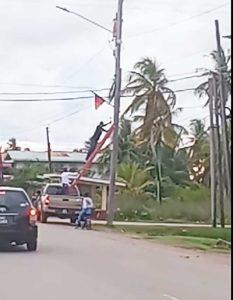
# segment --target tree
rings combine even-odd
[[[133,193],[138,194],[145,192],[146,191],[144,190],[150,186],[154,185],[154,183],[151,179],[151,178],[148,167],[147,169],[141,169],[138,163],[133,162],[131,163],[123,163],[119,165],[118,172],[118,176],[119,180],[123,181],[126,185],[127,190]]]
[[[10,181],[6,183],[6,185],[19,187],[23,188],[29,192],[30,189],[34,187],[33,186],[37,181],[39,184],[40,180],[36,177],[39,175],[42,175],[48,171],[46,167],[43,165],[39,163],[38,164],[34,164],[30,165],[31,164],[26,165],[24,168],[20,169],[15,169],[13,172],[13,180]]]
[[[191,134],[192,134],[194,138],[194,142],[192,146],[188,149],[189,161],[189,168],[191,179],[196,182],[201,183],[205,183],[209,185],[210,155],[209,141],[209,137],[205,127],[204,121],[199,119],[193,119],[190,123]]]
[[[127,162],[137,160],[138,150],[133,140],[132,122],[128,119],[122,118],[120,122],[119,139],[118,163],[124,162]],[[98,160],[99,170],[102,174],[107,174],[109,173],[110,163],[111,149],[111,145],[109,145],[104,149],[102,150],[102,154]]]
[[[158,199],[161,203],[161,170],[160,151],[161,143],[173,148],[177,145],[177,132],[174,130],[172,122],[172,111],[174,108],[176,101],[176,97],[174,92],[166,86],[168,81],[165,76],[164,69],[160,69],[155,61],[149,58],[144,58],[135,65],[133,70],[130,74],[126,87],[124,91],[127,94],[132,96],[133,100],[123,115],[129,113],[134,116],[134,121],[140,123],[135,132],[135,136],[139,145],[145,143],[151,147],[154,161],[156,161],[157,179],[157,193]],[[140,112],[139,116],[134,114]]]
[[[173,91],[166,86],[167,82],[163,69],[159,69],[156,62],[149,58],[145,58],[137,63],[134,67],[134,71],[131,72],[124,93],[132,96],[133,100],[125,112],[124,115],[130,112],[134,117],[134,121],[142,123],[137,128],[136,132],[139,140],[143,142],[150,141],[152,135],[154,141],[158,142],[159,137],[164,140],[165,143],[172,143],[171,140],[166,138],[166,134],[172,133],[170,132],[171,126],[171,111],[174,107],[176,102],[176,97]],[[140,111],[141,115],[134,115]]]

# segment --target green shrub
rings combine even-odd
[[[117,203],[116,220],[137,221],[145,220],[157,222],[162,221],[187,222],[210,222],[210,213],[211,209],[210,204],[210,193],[208,188],[201,186],[192,186],[190,187],[176,187],[167,199],[163,199],[162,205],[155,201],[155,199],[150,196],[145,194],[138,196],[129,192],[125,192],[118,196]]]

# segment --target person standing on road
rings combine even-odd
[[[95,149],[99,139],[100,139],[102,132],[106,132],[108,131],[103,128],[105,127],[111,123],[112,122],[110,122],[106,124],[105,124],[101,121],[99,125],[97,126],[95,131],[93,135],[90,139],[90,147],[87,154],[86,159],[87,161]]]

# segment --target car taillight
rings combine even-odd
[[[32,208],[29,210],[29,221],[31,225],[34,225],[36,223],[37,219],[37,213],[36,209]]]
[[[50,198],[51,197],[47,196],[44,201],[45,206],[46,205],[49,205],[50,203]]]

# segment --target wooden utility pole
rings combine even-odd
[[[108,205],[107,224],[112,225],[114,218],[114,211],[115,207],[114,203],[116,186],[115,186],[117,170],[118,148],[119,119],[120,111],[121,86],[122,77],[121,62],[121,57],[122,35],[122,26],[123,18],[122,20],[123,12],[123,0],[118,0],[118,11],[116,17],[116,21],[115,25],[116,30],[115,47],[116,47],[115,52],[116,67],[115,72],[115,77],[116,85],[114,103],[114,122],[113,145],[113,149],[111,154],[110,169],[110,184],[108,201]]]
[[[46,132],[47,142],[47,146],[48,160],[49,172],[52,173],[52,169],[51,154],[51,148],[49,136],[49,129],[50,128],[46,127]]]
[[[226,179],[228,192],[228,196],[231,202],[231,174],[230,157],[228,145],[229,145],[228,140],[227,132],[226,111],[227,93],[226,89],[226,85],[224,75],[224,65],[222,53],[221,42],[220,37],[219,24],[218,20],[215,20],[216,36],[217,46],[218,60],[217,58],[218,68],[219,78],[220,100],[220,105],[221,121],[222,139],[224,162],[226,173]]]
[[[213,94],[213,84],[212,79],[209,79],[209,103],[210,123],[210,175],[211,181],[210,179],[211,187],[211,215],[212,223],[213,227],[217,227],[217,193],[216,168],[216,151],[215,144],[216,146],[214,130],[215,131],[214,119]]]
[[[220,209],[220,219],[221,227],[225,227],[225,221],[224,202],[224,188],[225,184],[224,175],[222,167],[222,147],[220,131],[220,124],[219,119],[220,115],[219,108],[220,103],[219,102],[219,96],[217,84],[217,79],[215,74],[213,74],[212,83],[213,81],[213,92],[214,104],[215,124],[216,124],[215,129],[216,152],[217,176],[218,195],[219,199]]]

